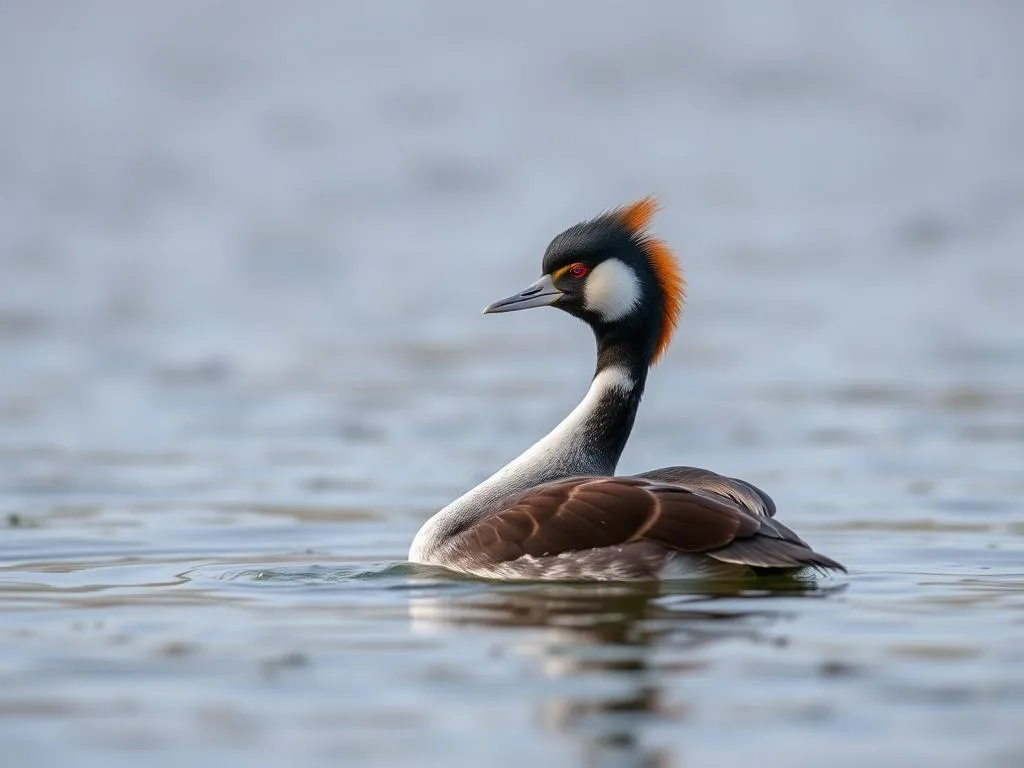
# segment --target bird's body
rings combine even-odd
[[[410,561],[441,566],[472,575],[497,579],[648,580],[709,576],[740,569],[843,568],[838,562],[815,552],[792,531],[774,519],[775,505],[765,493],[748,483],[692,467],[668,467],[628,477],[614,477],[618,461],[628,439],[645,386],[648,369],[667,348],[681,308],[684,281],[668,248],[645,231],[656,204],[649,198],[570,228],[555,238],[544,255],[544,277],[522,292],[487,307],[487,312],[510,311],[538,306],[555,306],[585,320],[594,331],[598,347],[597,368],[590,389],[579,405],[551,432],[502,469],[431,517],[416,535],[409,554]]]

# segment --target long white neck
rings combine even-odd
[[[622,366],[609,366],[598,371],[584,399],[558,426],[515,459],[477,486],[455,500],[431,517],[422,527],[413,541],[409,555],[410,562],[429,563],[453,536],[473,523],[499,510],[503,502],[526,489],[545,482],[580,474],[613,475],[631,428],[644,383]]]

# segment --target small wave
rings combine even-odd
[[[250,565],[242,567],[226,567],[219,565],[205,565],[190,570],[187,575],[193,581],[228,582],[238,585],[296,587],[334,586],[349,583],[381,583],[408,576],[410,572],[409,564],[401,562],[348,565],[319,565],[306,563],[263,565]]]

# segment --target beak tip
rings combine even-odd
[[[483,314],[503,313],[543,306],[550,306],[560,299],[564,294],[552,285],[550,276],[546,275],[523,291],[519,293],[489,304],[483,310]]]

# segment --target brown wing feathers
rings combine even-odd
[[[767,517],[774,517],[776,510],[774,502],[767,494],[755,486],[745,481],[723,476],[705,469],[682,466],[672,466],[641,473],[635,477],[666,483],[675,484],[688,488],[722,496],[732,500],[749,511]]]
[[[626,542],[643,523],[651,508],[641,494],[635,494],[629,486],[595,487],[597,482],[591,479],[548,484],[529,492],[508,509],[497,514],[467,532],[471,533],[477,528],[489,527],[503,543],[502,550],[515,552],[514,557],[525,555],[543,557],[563,552],[612,546]],[[489,549],[493,547],[478,539],[478,543]]]
[[[580,477],[558,481],[530,489],[503,510],[462,532],[467,548],[495,563],[512,561],[524,555],[540,558],[570,552],[620,546],[636,542],[652,542],[674,551],[705,554],[721,561],[761,567],[795,567],[810,566],[842,568],[839,564],[814,552],[786,527],[764,514],[775,505],[761,503],[762,492],[746,484],[739,490],[756,495],[760,507],[750,511],[733,496],[651,479],[647,477]],[[729,480],[708,472],[712,483]]]

